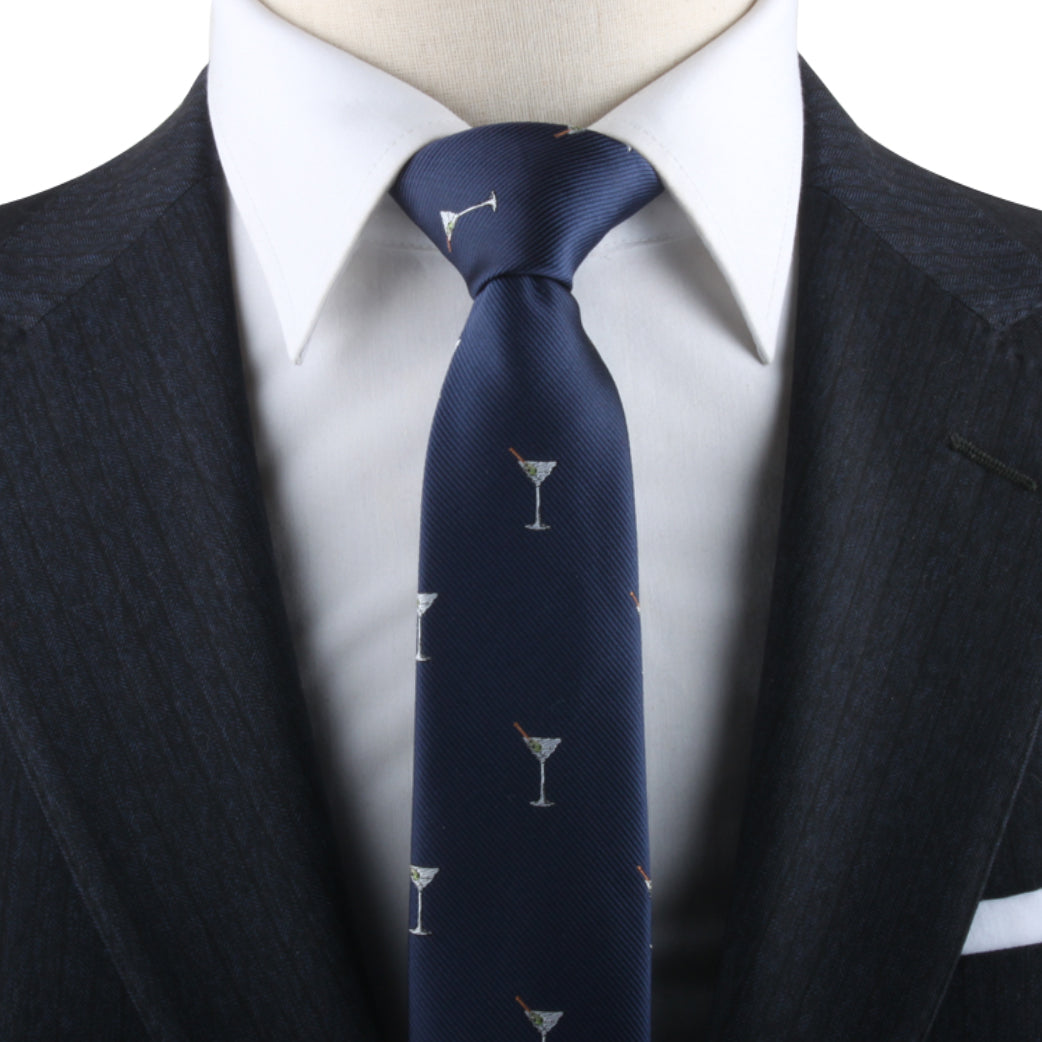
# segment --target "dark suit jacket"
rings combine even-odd
[[[224,228],[223,190],[200,81],[175,116],[140,146],[90,175],[0,211],[0,1040],[373,1040],[366,1000],[366,938],[353,935],[319,788],[262,505],[236,338]],[[715,1042],[1033,1040],[1042,1037],[1042,947],[959,959],[978,900],[1042,887],[1042,763],[1034,742],[1042,698],[1042,497],[1026,478],[1042,478],[1042,216],[927,175],[864,138],[808,71],[805,179],[799,235],[800,285],[792,421],[773,611],[733,911],[716,1007]],[[953,450],[952,432],[988,453]]]

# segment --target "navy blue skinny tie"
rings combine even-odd
[[[410,1035],[412,1042],[534,1042],[554,1031],[552,1042],[647,1042],[650,1016],[650,892],[644,764],[637,556],[629,446],[621,403],[607,370],[583,330],[571,286],[575,268],[607,231],[655,197],[662,187],[648,163],[622,143],[592,132],[522,122],[477,128],[425,146],[405,167],[391,194],[465,276],[474,304],[444,383],[430,435],[424,482],[417,631],[417,708],[411,880]]]

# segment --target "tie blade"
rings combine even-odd
[[[650,1015],[650,883],[648,857],[635,522],[626,420],[611,378],[583,331],[569,286],[575,264],[604,231],[660,190],[651,168],[622,145],[590,132],[558,137],[559,129],[527,124],[512,130],[482,128],[424,149],[398,180],[396,197],[448,254],[471,284],[475,305],[449,368],[431,431],[424,483],[419,590],[438,591],[437,606],[419,616],[414,800],[412,865],[437,867],[437,878],[420,886],[416,878],[410,954],[411,1042],[504,1038],[518,1020],[513,997],[531,996],[524,1015],[544,1038],[566,1011],[577,1037],[638,1042],[648,1039]]]

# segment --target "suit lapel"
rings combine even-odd
[[[210,139],[202,80],[170,124],[104,172],[43,196],[5,245],[34,259],[4,305],[16,319],[0,359],[0,477],[5,515],[0,541],[7,577],[0,594],[5,624],[0,641],[0,715],[97,927],[142,1018],[156,1039],[371,1038],[345,926],[332,844],[314,773],[307,723],[275,575],[251,442],[224,243],[223,186]]]
[[[259,495],[231,309],[218,175],[200,85],[170,125],[99,177],[44,197],[6,243],[34,258],[5,310],[14,317],[0,361],[0,547],[8,577],[0,591],[0,716],[94,920],[142,1017],[155,1038],[365,1038],[367,1020],[341,914],[342,902]],[[1022,308],[1037,294],[1037,260],[1001,237],[963,195],[918,199],[934,190],[855,135],[809,78],[807,184],[801,228],[800,318],[786,493],[770,637],[736,898],[715,1026],[716,1038],[913,1039],[924,1035],[956,960],[1037,725],[1042,573],[1037,537],[1042,499],[969,462],[946,445],[953,430],[1028,473],[1042,475],[1035,421],[1042,413],[1018,345],[1040,334]],[[919,254],[944,220],[952,223],[945,260]],[[81,226],[67,223],[87,192],[91,206]],[[981,253],[1003,277],[975,276]],[[950,237],[973,239],[962,266]],[[862,185],[844,167],[876,172]]]
[[[940,188],[860,136],[808,72],[805,83],[808,117],[796,365],[783,516],[768,648],[731,928],[716,1010],[714,1039],[914,1040],[925,1035],[956,962],[1038,725],[1042,562],[1038,538],[1042,498],[952,452],[948,435],[953,431],[1036,478],[1042,476],[1037,385],[1024,379],[1023,343],[1040,334],[1023,305],[1040,284],[1038,260],[1004,238],[962,190]],[[990,255],[994,275],[982,277],[980,258]]]

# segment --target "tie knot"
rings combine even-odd
[[[510,273],[551,277],[570,287],[575,269],[606,232],[641,208],[663,189],[652,167],[637,153],[620,142],[599,133],[539,123],[505,123],[478,127],[436,141],[419,150],[403,169],[391,191],[394,198],[457,267],[474,296],[491,279]]]

